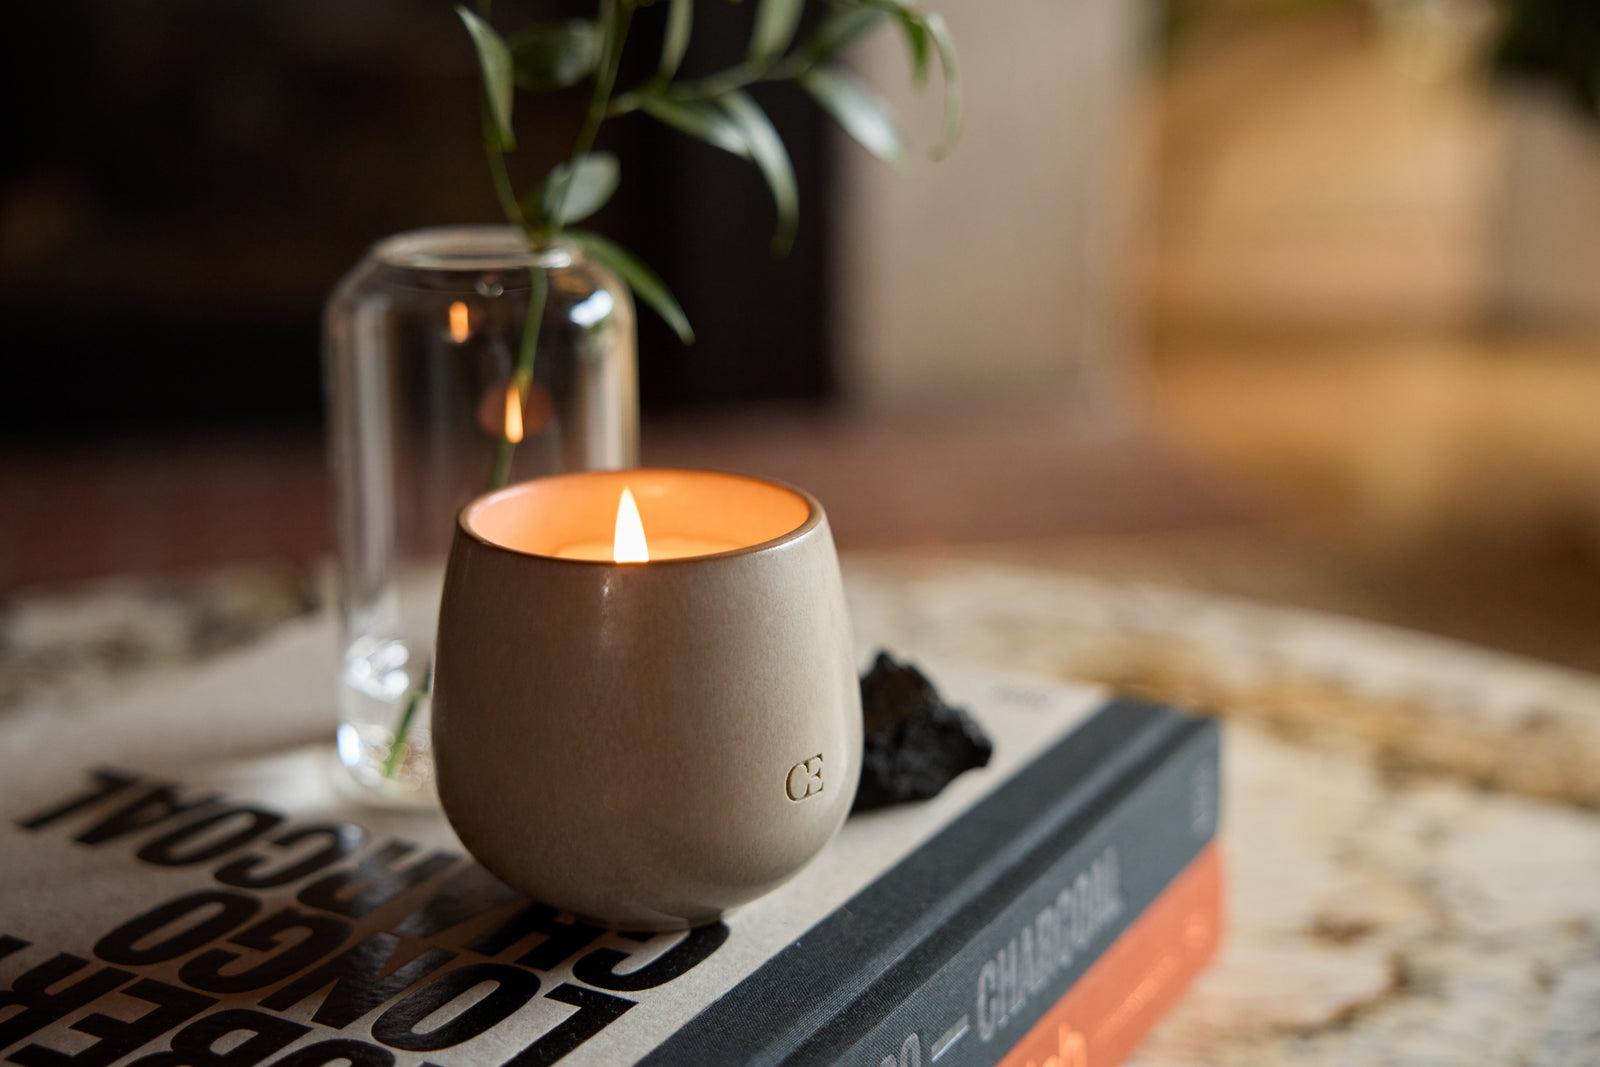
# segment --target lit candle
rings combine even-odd
[[[559,475],[512,485],[474,500],[461,511],[441,597],[431,696],[436,777],[442,807],[466,848],[507,885],[552,907],[629,929],[681,928],[710,922],[783,881],[821,849],[849,813],[860,771],[863,722],[846,607],[831,535],[820,503],[802,491],[770,481],[718,472],[641,469]]]
[[[635,563],[720,553],[741,547],[731,540],[709,538],[646,536],[632,491],[625,487],[620,494],[613,538],[608,541],[587,541],[568,545],[554,552],[560,558],[590,560],[609,560],[619,563]]]
[[[548,478],[493,494],[466,519],[470,528],[489,541],[509,549],[563,559],[633,564],[714,555],[743,549],[783,535],[806,520],[802,499],[766,484],[709,471],[631,470],[612,472],[590,472]]]

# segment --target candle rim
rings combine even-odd
[[[457,529],[479,545],[515,556],[572,565],[633,568],[663,566],[729,558],[768,550],[798,539],[821,525],[824,515],[820,501],[807,490],[782,480],[740,472],[703,468],[635,467],[598,471],[574,471],[528,479],[490,491],[472,499],[457,514]],[[470,513],[532,483],[587,476],[596,474],[615,475],[689,474],[694,475],[710,475],[746,481],[789,492],[800,499],[807,506],[807,516],[800,524],[778,536],[756,543],[713,553],[652,559],[644,563],[575,558],[517,548],[491,540],[470,526]]]

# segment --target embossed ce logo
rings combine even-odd
[[[795,765],[789,770],[786,780],[786,794],[791,801],[799,801],[823,791],[824,783],[822,778],[823,762],[823,754],[818,754]]]

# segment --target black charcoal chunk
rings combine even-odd
[[[946,704],[929,681],[916,667],[898,662],[881,650],[872,667],[861,681],[865,733],[862,773],[853,811],[860,812],[936,795],[956,776],[969,769],[987,765],[994,746],[979,724],[964,710]]]

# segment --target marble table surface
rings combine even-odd
[[[857,634],[896,650],[1107,685],[1204,709],[1227,719],[1224,832],[1230,873],[1229,934],[1222,956],[1133,1058],[1138,1064],[1600,1064],[1600,678],[1386,627],[1187,592],[1049,571],[891,556],[856,556],[845,565]],[[233,570],[190,579],[126,580],[17,596],[0,603],[0,716],[28,707],[69,710],[248,645],[283,621],[319,608],[319,583],[301,571]]]

